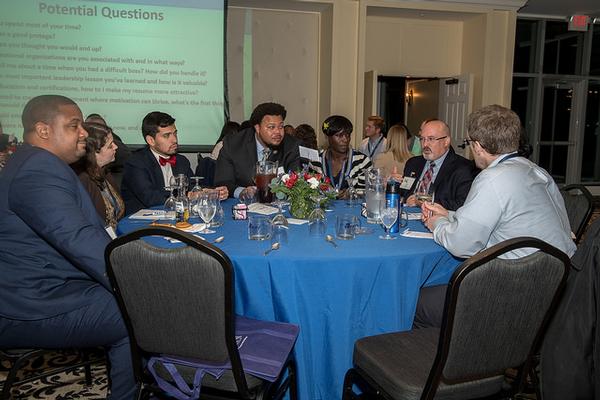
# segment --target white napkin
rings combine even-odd
[[[421,212],[409,212],[408,215],[408,220],[421,220],[422,214]]]
[[[259,203],[253,203],[248,206],[248,211],[259,214],[266,215],[270,215],[274,214],[278,212],[278,209],[274,207],[265,204]]]
[[[287,218],[289,224],[296,225],[302,225],[308,223],[308,220],[303,219],[291,218]]]
[[[418,238],[433,239],[433,234],[430,232],[424,232],[412,231],[408,229],[407,229],[402,232],[401,231],[401,235],[405,237]]]
[[[165,211],[163,210],[141,209],[135,213],[130,216],[129,218],[134,219],[149,220],[153,220],[160,219],[165,217]]]

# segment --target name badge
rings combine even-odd
[[[416,179],[415,177],[404,177],[400,185],[400,188],[405,190],[409,190],[413,185]]]

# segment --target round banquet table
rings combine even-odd
[[[373,233],[359,236],[349,241],[336,240],[337,248],[323,238],[308,236],[308,225],[290,225],[287,244],[265,256],[264,251],[270,247],[270,241],[250,241],[247,236],[247,221],[233,220],[231,210],[236,201],[231,199],[222,203],[225,213],[225,223],[212,234],[200,235],[209,240],[224,236],[224,240],[216,245],[228,255],[234,265],[235,277],[235,305],[237,314],[260,319],[290,322],[300,325],[300,334],[294,349],[298,370],[299,399],[328,400],[341,398],[343,380],[346,370],[351,367],[354,342],[361,337],[411,328],[420,287],[447,283],[461,260],[455,258],[431,239],[404,237],[396,234],[397,240],[382,240],[378,237],[384,231],[379,225],[370,225],[361,217],[362,226],[372,228]],[[334,201],[327,213],[327,232],[335,237],[335,215],[343,213],[360,214],[360,206],[349,207],[342,201]],[[119,223],[117,233],[121,235],[148,225],[150,221],[125,218]],[[427,231],[420,220],[410,220],[408,226],[413,231]],[[167,247],[175,245],[162,238],[151,238],[156,244]]]

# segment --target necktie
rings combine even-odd
[[[175,166],[176,164],[176,155],[172,155],[168,158],[162,157],[159,157],[159,162],[161,166],[165,166],[168,162],[171,166]]]
[[[431,162],[428,169],[427,170],[424,175],[422,181],[422,186],[428,193],[429,191],[429,187],[430,187],[433,176],[434,166],[435,168],[435,163]]]

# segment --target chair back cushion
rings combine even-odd
[[[560,190],[560,191],[564,201],[571,229],[578,239],[579,240],[591,215],[593,204],[592,197],[588,190],[583,185],[570,185]]]
[[[190,246],[175,248],[157,248],[139,239],[128,242],[113,249],[110,255],[110,262],[130,321],[134,336],[140,348],[147,352],[202,359],[208,362],[224,362],[228,357],[225,336],[225,287],[232,282],[225,282],[224,270],[220,262],[210,255]]]
[[[550,254],[539,251],[520,259],[503,259],[495,258],[471,270],[460,283],[452,325],[447,358],[442,374],[444,381],[451,383],[464,381],[475,378],[503,374],[506,369],[519,366],[525,362],[543,320],[551,304],[565,272],[564,263]]]

